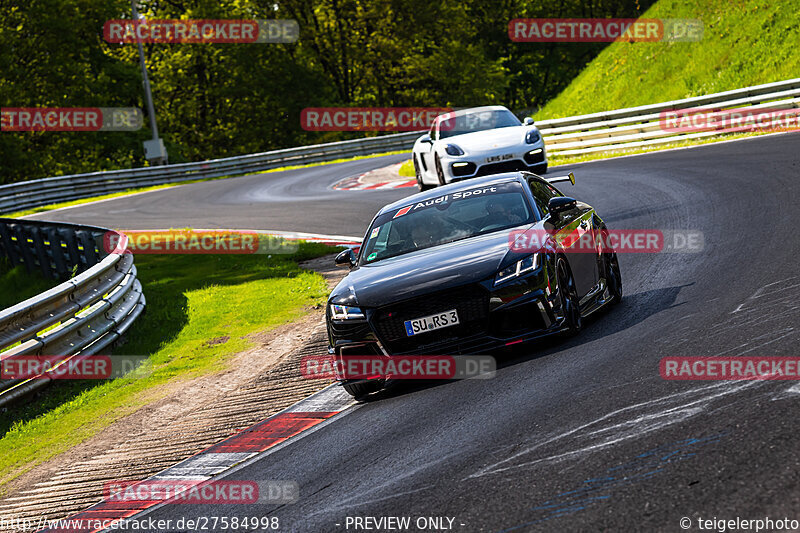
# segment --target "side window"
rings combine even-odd
[[[550,194],[550,198],[564,196],[563,194],[562,194],[550,184],[545,184],[545,186],[549,192]]]
[[[553,195],[545,184],[536,179],[531,178],[528,181],[529,186],[535,200],[537,206],[543,216],[547,216],[549,213],[548,204],[549,200]]]
[[[551,198],[555,197],[564,196],[550,184],[541,181],[535,178],[528,179],[528,183],[537,205],[544,216],[549,215],[548,203]]]
[[[435,141],[436,140],[436,127],[437,123],[434,119],[434,121],[431,126],[429,133],[431,139]]]

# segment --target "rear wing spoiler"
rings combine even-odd
[[[549,183],[557,183],[561,182],[568,181],[573,185],[575,184],[575,179],[574,175],[571,171],[568,175],[564,176],[558,176],[543,178]]]

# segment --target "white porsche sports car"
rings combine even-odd
[[[465,179],[504,172],[528,170],[538,174],[546,173],[548,163],[544,142],[538,129],[534,126],[532,118],[528,117],[522,122],[504,106],[486,106],[460,110],[440,115],[435,119],[428,134],[422,135],[415,143],[411,154],[418,186],[421,191]]]

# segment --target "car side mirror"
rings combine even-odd
[[[551,214],[558,216],[562,213],[576,208],[577,204],[577,200],[570,197],[563,196],[561,197],[553,197],[548,202],[548,208]]]
[[[348,248],[339,253],[335,258],[335,264],[338,266],[346,266],[352,268],[355,264],[356,260],[356,256],[351,248]]]
[[[526,126],[530,126],[534,124],[534,121],[532,117],[525,117],[523,121],[523,124]]]
[[[433,144],[433,141],[430,135],[431,134],[426,134],[421,137],[420,137],[419,141],[425,143]]]

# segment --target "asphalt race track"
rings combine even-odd
[[[188,227],[206,229],[263,229],[362,236],[373,216],[381,206],[415,192],[417,188],[377,191],[340,191],[331,189],[332,185],[344,178],[356,176],[373,169],[404,161],[408,155],[393,155],[383,157],[219,180],[203,182],[114,199],[51,213],[42,213],[28,218],[88,223],[119,229],[159,229]]]
[[[561,190],[593,205],[612,229],[695,229],[704,232],[705,251],[694,254],[628,254],[620,256],[625,295],[622,305],[589,320],[580,336],[567,340],[552,340],[499,355],[496,378],[398,387],[383,394],[382,398],[347,411],[337,420],[227,475],[228,480],[297,480],[301,491],[299,502],[289,505],[218,506],[168,505],[146,514],[155,519],[208,516],[278,516],[281,531],[346,531],[347,517],[409,516],[453,518],[453,531],[681,531],[680,518],[702,519],[800,519],[799,384],[794,381],[664,381],[658,373],[661,357],[715,355],[797,356],[800,343],[800,290],[798,222],[800,215],[800,134],[796,133],[590,163],[573,167],[579,184]],[[403,159],[392,157],[202,183],[36,216],[43,218],[129,228],[197,227],[252,228],[361,235],[378,207],[414,191],[333,191],[328,187],[339,179]]]

